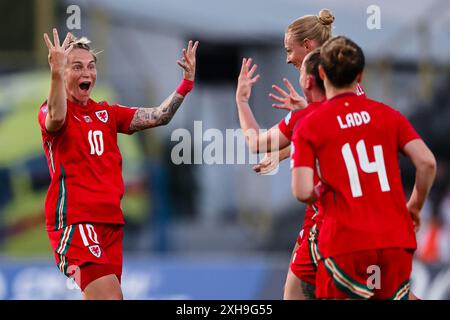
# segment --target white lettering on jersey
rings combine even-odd
[[[90,146],[90,154],[93,155],[101,156],[103,154],[104,150],[103,132],[100,130],[89,130],[88,135],[88,139]]]
[[[337,118],[339,125],[341,129],[345,129],[353,127],[355,127],[367,124],[371,121],[371,118],[369,113],[365,111],[361,111],[363,112],[357,112],[349,113],[344,116],[345,121],[340,117],[342,116],[337,116]]]
[[[356,146],[360,169],[365,173],[377,173],[382,193],[383,192],[391,191],[387,175],[386,167],[384,159],[382,145],[377,145],[373,146],[375,161],[371,162],[369,160],[364,140],[359,140]],[[363,195],[357,163],[353,154],[349,143],[346,143],[341,150],[347,170],[352,194],[354,198],[360,197]]]

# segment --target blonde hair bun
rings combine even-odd
[[[80,38],[73,37],[72,40],[71,44],[75,45],[77,44],[84,45],[88,45],[92,42],[86,37],[84,36]]]
[[[334,22],[335,18],[331,11],[327,9],[322,9],[319,13],[318,18],[321,24],[324,25],[330,25]]]
[[[287,29],[286,33],[293,37],[294,41],[299,44],[303,46],[303,41],[307,38],[310,40],[314,40],[320,46],[326,41],[331,38],[332,34],[332,24],[335,18],[331,11],[327,9],[322,9],[318,15],[305,15],[297,19],[290,24]]]

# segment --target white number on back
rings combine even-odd
[[[383,154],[383,150],[381,144],[373,147],[375,159],[373,162],[369,162],[366,148],[364,140],[360,140],[356,146],[360,166],[362,171],[366,173],[377,173],[379,179],[381,190],[384,192],[390,191],[390,188],[386,172]],[[343,146],[341,150],[347,169],[351,189],[353,197],[361,197],[363,193],[362,192],[357,165],[349,144],[349,142]]]

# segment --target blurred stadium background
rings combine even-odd
[[[273,83],[279,84],[284,76],[297,85],[298,73],[290,66],[286,65],[283,38],[287,25],[299,16],[318,13],[321,8],[330,8],[336,16],[334,34],[345,34],[361,45],[367,56],[367,70],[363,84],[368,96],[393,105],[409,118],[432,149],[438,160],[438,176],[423,215],[412,279],[414,293],[424,299],[450,299],[450,140],[450,2],[446,0],[429,0],[420,2],[376,0],[279,0],[275,1],[141,0],[116,1],[110,0],[18,0],[0,2],[0,64],[0,299],[80,299],[79,292],[70,286],[56,268],[44,227],[43,203],[49,179],[36,113],[50,90],[46,48],[41,35],[56,26],[62,35],[68,31],[91,38],[95,49],[103,51],[99,56],[97,85],[93,98],[133,106],[150,106],[159,104],[176,86],[182,76],[176,62],[188,39],[200,39],[196,87],[169,126],[119,138],[123,157],[126,189],[123,205],[126,221],[124,245],[124,292],[127,299],[280,299],[291,251],[302,222],[304,209],[291,195],[288,160],[282,164],[278,173],[272,176],[258,176],[252,172],[251,165],[173,165],[170,159],[171,148],[177,143],[169,139],[174,129],[185,128],[192,132],[194,120],[203,121],[203,129],[216,128],[222,131],[239,126],[234,99],[236,82],[242,56],[252,56],[258,64],[262,78],[254,89],[251,105],[261,127],[269,128],[285,115],[285,111],[272,109],[269,94]],[[366,25],[369,5],[377,5],[381,10],[381,29],[370,30]],[[81,29],[69,30],[67,22],[73,12],[66,12],[71,4],[81,8]],[[412,167],[402,158],[405,193],[409,193],[414,179]]]

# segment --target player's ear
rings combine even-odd
[[[318,69],[320,78],[324,81],[326,77],[326,75],[322,65],[320,64],[319,63]]]
[[[310,39],[306,38],[305,38],[303,42],[304,47],[308,53],[309,52],[312,50],[312,44]]]

